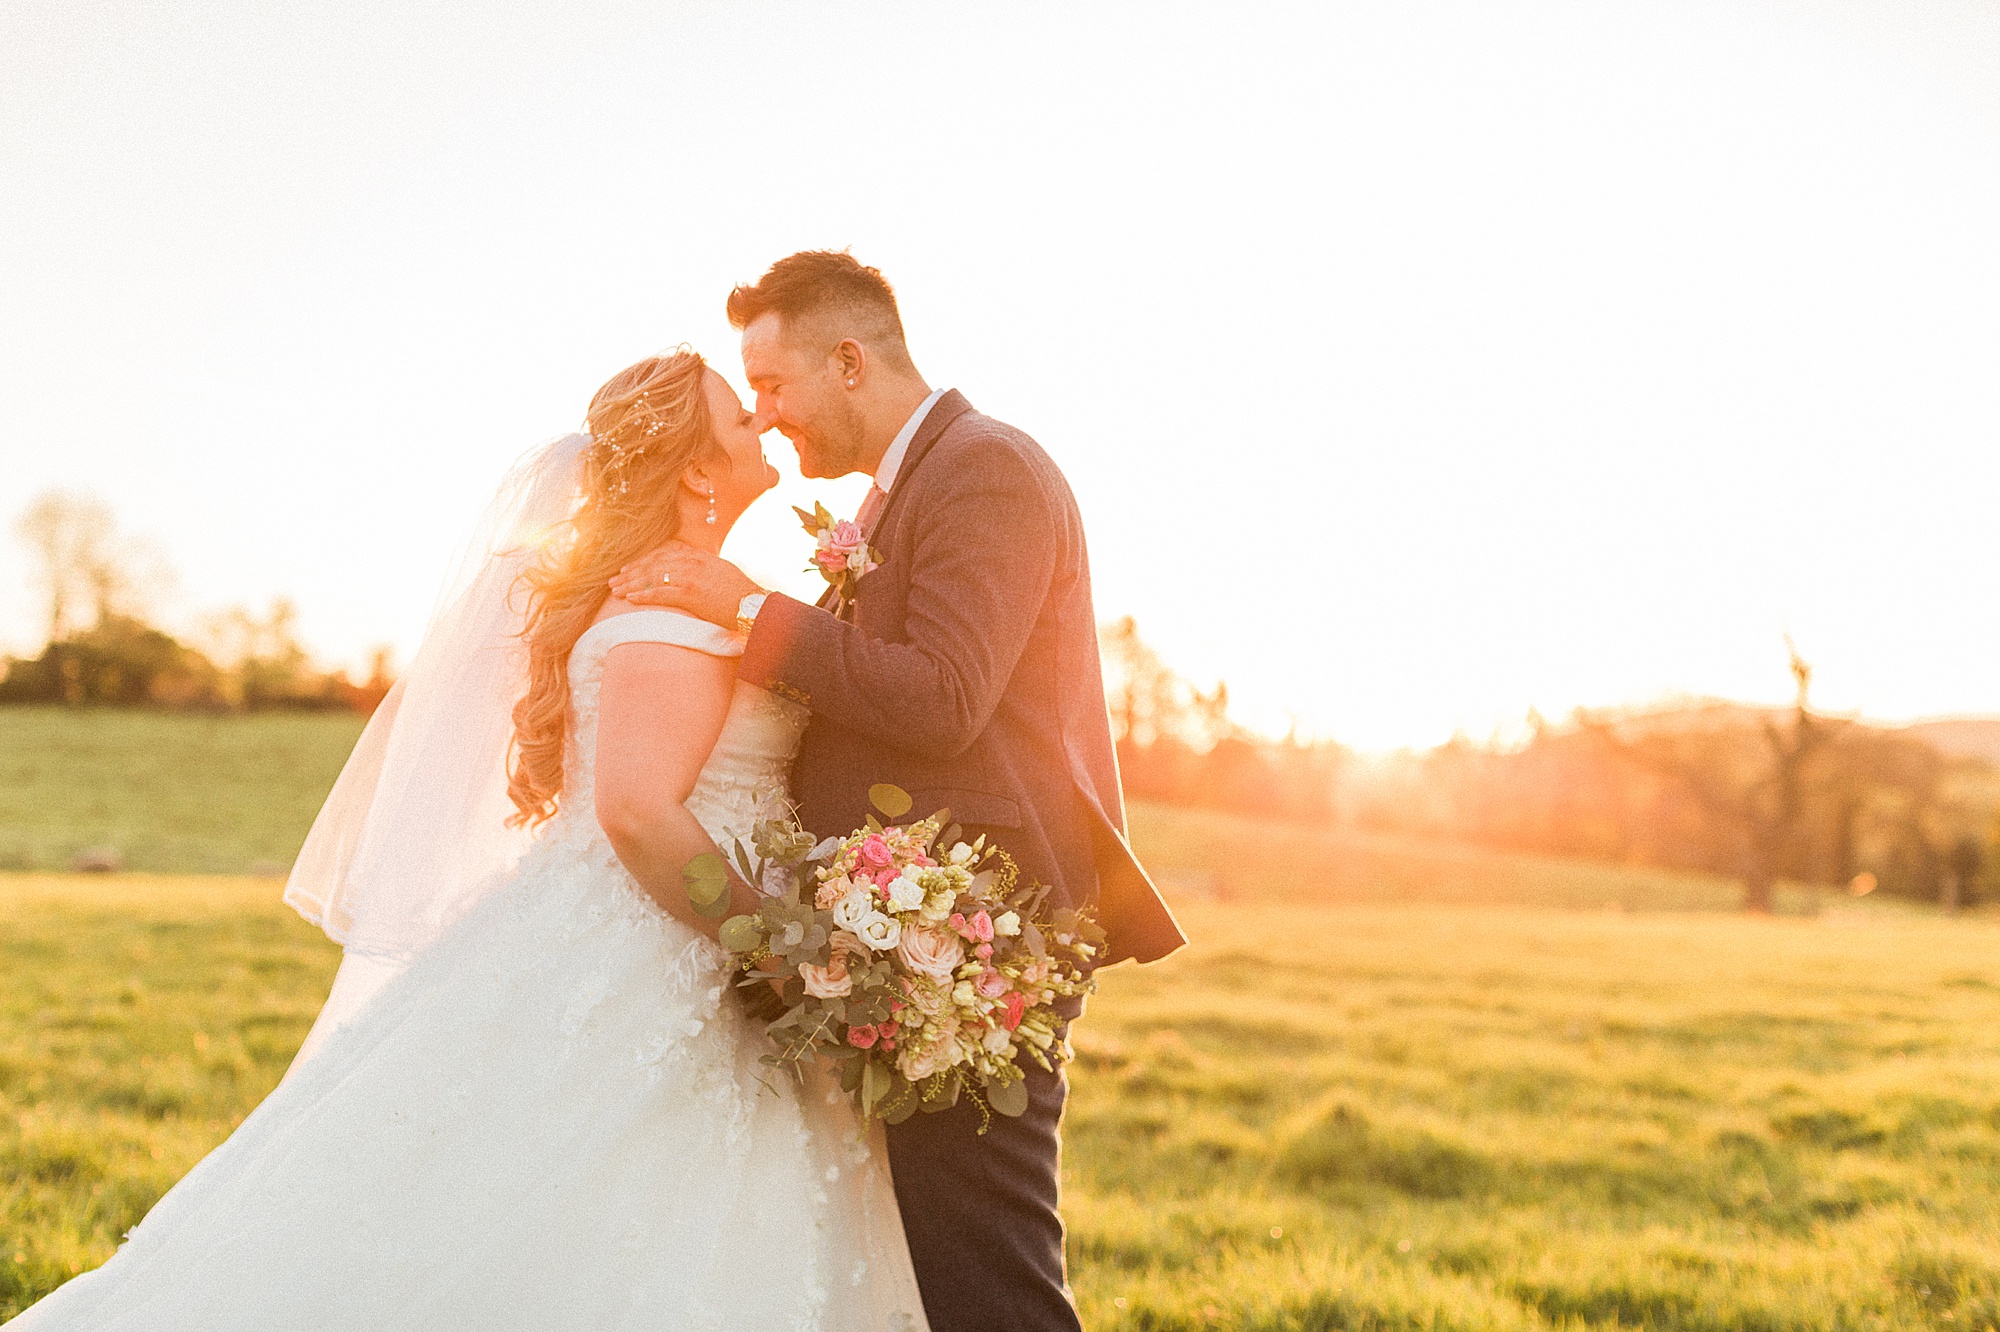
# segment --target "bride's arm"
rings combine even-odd
[[[625,868],[662,909],[713,939],[720,923],[697,915],[686,895],[681,870],[696,855],[717,849],[685,804],[721,732],[734,686],[734,661],[682,647],[644,642],[618,645],[608,654],[601,685],[595,774],[597,818]],[[751,889],[732,874],[733,911],[752,911],[757,903]]]

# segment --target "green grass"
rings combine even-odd
[[[343,714],[177,715],[138,711],[0,707],[0,870],[62,870],[80,848],[107,846],[120,850],[130,870],[157,873],[236,873],[288,865],[360,730],[362,719]],[[1727,910],[1738,900],[1738,886],[1712,876],[1514,855],[1342,831],[1259,828],[1246,848],[1243,821],[1219,814],[1139,804],[1131,809],[1134,842],[1179,896],[1261,901],[1491,903],[1639,910]],[[1812,905],[1808,891],[1787,889],[1780,907],[1797,912]],[[1301,877],[1291,866],[1313,863],[1315,873]]]
[[[363,725],[362,718],[342,713],[195,716],[121,710],[75,710],[50,707],[0,707],[0,870],[66,869],[74,853],[86,847],[115,847],[130,870],[167,873],[239,873],[288,866]]]
[[[1073,1280],[1092,1329],[1701,1329],[1705,1332],[2000,1327],[2000,921],[1787,894],[1785,919],[1735,917],[1735,885],[1711,878],[1251,824],[1222,816],[1139,806],[1134,842],[1171,884],[1196,944],[1161,967],[1112,971],[1082,1026],[1066,1163]],[[0,876],[0,1318],[105,1256],[155,1199],[269,1091],[311,1022],[338,954],[278,902],[276,884],[243,878]],[[354,734],[352,720],[326,717],[190,718],[0,710],[0,847],[60,863],[76,845],[114,842],[135,862],[181,869],[289,858]]]
[[[338,960],[338,949],[279,902],[275,882],[241,879],[0,876],[0,1211],[0,1317],[6,1317],[69,1276],[101,1261],[172,1183],[227,1134],[275,1084],[312,1022]]]
[[[1189,902],[1183,912],[1197,943],[1164,966],[1110,973],[1083,1026],[1066,1156],[1073,1279],[1090,1328],[1133,1329],[1985,1329],[2000,1323],[2000,928],[1989,922],[1851,913],[1806,920],[1482,908]],[[0,1316],[107,1256],[122,1231],[269,1090],[307,1028],[337,959],[332,945],[277,903],[275,885],[249,880],[0,876]]]
[[[1518,905],[1637,911],[1730,911],[1741,903],[1741,884],[1713,875],[1641,866],[1609,865],[1354,831],[1253,824],[1231,815],[1135,802],[1129,810],[1130,835],[1143,860],[1174,896],[1234,901],[1374,904]],[[1779,914],[1813,914],[1824,907],[1828,895],[1813,887],[1785,884],[1778,891]],[[1872,908],[1894,910],[1895,905],[1870,902]]]
[[[1196,945],[1160,968],[1113,974],[1077,1037],[1081,1060],[1068,1138],[1074,1278],[1091,1327],[1144,1329],[1531,1328],[1784,1329],[1989,1328],[2000,1322],[2000,930],[1992,924],[1849,914],[1814,921],[1475,909],[1200,905],[1186,912]]]

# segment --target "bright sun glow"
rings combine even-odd
[[[275,6],[242,0],[155,5],[9,4],[0,22],[0,518],[52,485],[95,491],[178,568],[177,615],[290,594],[309,642],[337,660],[390,640],[408,657],[457,534],[514,455],[575,425],[593,388],[638,355],[687,339],[734,372],[723,294],[794,248],[849,245],[897,282],[920,369],[1039,437],[1065,467],[1085,508],[1101,614],[1126,615],[1190,678],[1228,680],[1242,720],[1382,747],[1513,726],[1524,714],[1680,692],[1784,697],[1786,631],[1818,666],[1822,703],[1886,717],[2000,710],[2000,563],[1992,554],[2000,427],[2000,11],[1988,4],[1578,3],[946,8],[912,5]],[[750,571],[796,591],[812,588],[791,503],[853,511],[860,484],[806,485],[775,434],[784,483],[734,539]],[[31,648],[37,619],[23,550],[0,549],[0,640]]]

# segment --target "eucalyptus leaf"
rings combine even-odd
[[[1029,1095],[1024,1078],[1005,1083],[988,1083],[984,1089],[986,1101],[994,1112],[1009,1117],[1020,1117],[1026,1112],[1029,1102]]]
[[[922,1104],[920,1097],[905,1083],[901,1095],[890,1100],[889,1107],[882,1116],[884,1123],[891,1125],[899,1124],[912,1117]]]
[[[705,919],[718,920],[725,918],[730,914],[732,904],[729,895],[725,892],[711,901],[706,903],[694,900],[691,893],[691,904],[696,913]]]
[[[727,903],[728,865],[718,853],[710,851],[698,854],[689,861],[682,871],[683,883],[691,902],[699,909],[719,901]]]
[[[889,819],[899,819],[909,812],[913,805],[913,798],[901,788],[892,784],[880,783],[869,787],[869,798],[871,805]]]
[[[756,917],[749,915],[738,915],[725,920],[719,930],[719,940],[723,946],[733,952],[740,953],[753,951],[764,938]]]
[[[872,1058],[864,1058],[861,1083],[861,1098],[864,1114],[870,1111],[878,1104],[889,1089],[891,1079],[880,1064]]]

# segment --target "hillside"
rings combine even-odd
[[[1980,758],[2000,768],[2000,717],[1937,718],[1914,723],[1902,728],[1906,733],[1922,739],[1944,754],[1953,757]]]

